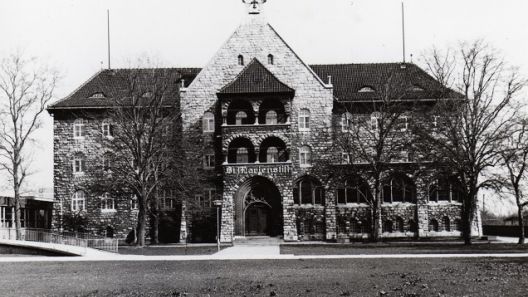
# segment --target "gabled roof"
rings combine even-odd
[[[462,95],[443,87],[431,76],[414,64],[405,64],[405,68],[401,68],[401,63],[381,63],[379,64],[350,64],[314,65],[310,66],[317,75],[324,81],[328,81],[328,76],[331,76],[334,89],[334,96],[340,101],[361,101],[374,100],[380,96],[379,91],[390,76],[392,82],[407,86],[407,90],[402,98],[411,99],[461,98]],[[183,78],[187,87],[201,70],[200,68],[158,68],[156,69],[126,69],[104,70],[97,73],[80,87],[65,98],[51,105],[48,110],[84,108],[105,108],[113,105],[113,98],[122,98],[127,96],[128,77],[134,72],[147,76],[167,79],[174,88],[171,90],[174,100],[179,100],[179,89]],[[233,81],[220,90],[219,94],[281,93],[291,93],[295,91],[275,77],[262,63],[254,58],[246,67]],[[375,92],[358,92],[365,87],[371,87]]]
[[[258,59],[254,58],[241,72],[233,81],[222,88],[217,94],[253,94],[276,93],[294,93],[294,90],[282,82],[271,73]]]
[[[312,69],[326,82],[331,75],[331,80],[334,87],[334,96],[340,101],[353,101],[374,100],[380,97],[380,93],[386,86],[389,81],[393,88],[399,88],[403,90],[397,96],[401,99],[426,99],[451,98],[458,98],[461,96],[451,90],[445,88],[437,81],[423,70],[414,64],[390,63],[380,63],[378,64],[347,64],[325,65],[311,65]],[[369,88],[373,89],[374,92],[364,91]]]
[[[48,110],[76,108],[104,108],[114,105],[114,99],[118,99],[124,98],[130,95],[129,88],[132,79],[138,84],[137,89],[141,88],[148,89],[148,85],[154,83],[152,80],[163,81],[168,86],[167,90],[171,94],[170,99],[179,100],[179,89],[183,78],[186,86],[195,78],[200,69],[198,68],[156,68],[154,69],[120,69],[104,70],[100,71],[65,98],[49,106]]]

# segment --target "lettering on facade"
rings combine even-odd
[[[279,166],[229,166],[225,168],[225,174],[239,174],[260,175],[265,174],[272,175],[276,175],[291,174],[291,166],[281,165]]]

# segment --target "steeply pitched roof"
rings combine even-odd
[[[350,64],[316,65],[310,66],[323,81],[328,81],[328,76],[332,76],[332,83],[334,87],[334,96],[340,101],[353,101],[372,100],[380,97],[379,92],[390,78],[391,83],[405,86],[406,90],[401,99],[410,99],[461,98],[460,94],[444,88],[431,76],[414,64],[405,64],[405,68],[401,68],[401,63],[381,63],[379,64]],[[166,79],[173,88],[171,92],[175,101],[179,99],[179,88],[183,79],[187,87],[201,70],[200,68],[158,68],[156,69],[121,69],[100,71],[68,96],[51,105],[48,109],[52,110],[78,108],[102,108],[112,106],[112,98],[122,98],[128,95],[128,81],[131,74],[135,73],[140,77],[157,77],[157,79]],[[219,94],[283,93],[291,93],[295,91],[280,81],[263,65],[254,58],[246,67],[233,81],[220,90]],[[364,87],[371,87],[375,92],[359,92]],[[144,79],[145,84],[149,79]]]
[[[334,87],[334,96],[340,101],[353,101],[372,100],[380,97],[380,93],[384,91],[388,84],[393,91],[392,93],[397,93],[396,89],[400,89],[399,94],[395,95],[402,99],[431,99],[447,97],[459,97],[460,95],[450,90],[444,88],[432,77],[416,65],[412,64],[404,64],[402,68],[402,63],[381,63],[377,64],[347,64],[325,65],[311,65],[312,69],[325,81],[328,81],[328,76],[331,76],[331,80]],[[374,92],[367,92],[368,88],[374,89]]]
[[[149,85],[162,81],[167,87],[166,89],[170,94],[171,99],[179,100],[179,89],[181,85],[181,80],[184,80],[186,86],[194,79],[200,70],[199,68],[157,68],[155,69],[121,69],[103,70],[97,73],[73,92],[65,98],[49,106],[48,110],[75,108],[102,108],[112,106],[114,102],[112,99],[128,97],[130,94],[130,85],[132,81],[137,84],[134,88],[147,90]]]
[[[275,93],[293,93],[294,90],[283,83],[277,78],[259,61],[255,57],[233,81],[221,89],[218,93],[221,94],[252,94]]]

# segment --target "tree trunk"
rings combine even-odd
[[[375,189],[375,202],[374,200],[372,204],[371,217],[371,240],[374,242],[378,242],[380,238],[381,222],[381,191],[379,191],[379,184],[380,183],[376,182]]]
[[[519,205],[518,207],[518,211],[519,225],[520,230],[518,243],[520,244],[524,244],[525,242],[524,222],[523,219],[523,207]]]
[[[139,207],[138,213],[137,232],[137,246],[143,247],[145,246],[146,228],[146,199],[144,195],[140,196],[142,197],[138,197]]]
[[[466,245],[471,245],[472,243],[472,236],[471,232],[472,230],[473,216],[474,210],[472,206],[472,199],[475,199],[472,194],[468,196],[472,198],[464,198],[464,204],[462,208],[462,233],[465,246]]]
[[[159,214],[157,211],[158,210],[154,210],[152,215],[151,226],[152,231],[151,232],[151,244],[158,244],[159,242],[159,225],[160,221]]]
[[[17,162],[19,162],[19,158],[17,153],[15,152],[14,159],[15,157],[15,161],[13,164],[13,176],[12,174],[13,179],[14,201],[14,211],[15,221],[16,239],[18,240],[22,240],[21,227],[21,217],[20,219],[21,214],[20,193],[20,188],[18,167]]]

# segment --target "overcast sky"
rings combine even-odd
[[[173,0],[0,0],[0,57],[21,48],[28,56],[40,56],[58,69],[63,75],[56,97],[63,98],[101,68],[101,60],[107,67],[106,10],[110,8],[111,18],[112,67],[126,67],[129,61],[142,56],[154,57],[167,67],[182,66],[203,67],[235,29],[247,11],[241,0],[207,0],[195,1]],[[269,0],[264,9],[269,21],[297,53],[309,64],[383,62],[401,61],[402,53],[400,0]],[[444,48],[459,42],[483,38],[499,50],[509,63],[520,66],[523,73],[528,75],[528,0],[492,0],[405,0],[407,55],[413,53],[415,63],[424,52],[434,46]],[[46,125],[40,132],[34,165],[35,173],[29,181],[33,187],[51,187],[53,182],[52,133],[51,118],[46,114]]]

